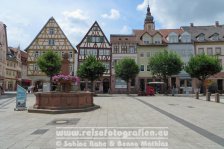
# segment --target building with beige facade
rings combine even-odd
[[[5,83],[6,67],[6,55],[8,44],[7,40],[7,36],[6,25],[4,23],[0,22],[0,95],[2,94],[5,89]]]
[[[21,71],[22,67],[21,62],[21,57],[20,50],[19,48],[15,48],[9,47],[6,55],[7,63],[6,69],[5,82],[5,90],[8,91],[15,91],[17,88],[17,84],[21,84]]]
[[[150,82],[155,82],[155,81],[159,82],[162,80],[158,78],[156,78],[151,74],[149,66],[149,60],[151,56],[155,55],[155,54],[164,50],[167,49],[167,44],[163,37],[163,36],[160,32],[160,31],[155,29],[155,24],[153,16],[151,14],[149,6],[148,5],[146,17],[144,23],[144,29],[142,30],[133,30],[133,34],[136,36],[137,44],[137,62],[139,66],[140,70],[139,74],[138,75],[138,89],[141,90],[145,91],[146,89],[147,84]],[[160,90],[161,92],[161,88],[157,88],[158,93]]]

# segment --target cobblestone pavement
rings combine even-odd
[[[153,96],[155,97],[144,97],[120,95],[109,95],[107,96],[102,96],[94,97],[94,103],[101,106],[101,108],[97,110],[89,112],[64,114],[55,114],[57,115],[47,114],[29,113],[26,111],[14,111],[15,101],[11,102],[7,102],[0,109],[0,149],[4,149],[8,148],[13,149],[21,149],[25,148],[30,149],[51,149],[56,148],[56,126],[83,127],[168,127],[169,134],[168,139],[169,145],[169,149],[224,149],[224,104],[221,103],[209,102],[202,100],[197,100],[191,97]],[[34,105],[34,97],[31,93],[28,97],[27,102],[28,107]],[[58,119],[62,122],[69,119],[69,123],[60,125],[56,125],[52,124]]]

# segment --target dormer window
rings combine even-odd
[[[145,45],[147,45],[151,43],[150,41],[151,39],[150,35],[146,34],[145,33],[142,37],[142,40]]]
[[[178,37],[176,33],[173,32],[169,34],[168,39],[169,43],[177,43],[178,41]]]
[[[154,43],[155,44],[161,44],[162,42],[162,40],[160,36],[156,35],[158,37],[153,37]]]
[[[205,36],[202,32],[202,34],[200,34],[197,38],[198,41],[204,41],[205,40]]]
[[[181,38],[181,42],[186,43],[187,43],[191,42],[190,35],[182,35]]]
[[[145,40],[144,43],[145,44],[149,44],[149,41]]]
[[[156,39],[155,44],[161,44],[161,43],[158,39],[157,41]]]
[[[209,38],[213,41],[215,41],[219,40],[219,34],[215,33],[216,34],[214,34]]]

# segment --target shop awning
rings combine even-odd
[[[31,83],[31,80],[26,79],[22,79],[22,82],[27,83]]]

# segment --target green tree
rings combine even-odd
[[[93,83],[96,79],[100,78],[106,70],[106,69],[103,63],[97,60],[95,56],[89,55],[91,56],[88,56],[85,60],[80,66],[77,72],[77,74],[79,77],[87,79],[91,81],[91,90],[93,93],[94,88]]]
[[[202,83],[202,87],[203,87],[204,94],[206,93],[205,86],[205,80],[210,77],[210,76],[215,74],[221,71],[222,70],[222,66],[219,61],[217,57],[213,56],[205,55],[206,54],[201,54],[190,58],[190,59],[188,63],[185,68],[185,71],[191,75],[191,77],[199,79]]]
[[[52,76],[59,73],[61,68],[61,60],[60,56],[51,50],[48,50],[48,51],[39,57],[37,61],[37,64],[43,73],[44,72],[49,78],[50,76],[50,91],[52,88]]]
[[[173,75],[177,74],[182,70],[183,64],[183,63],[179,55],[178,55],[174,52],[169,52],[166,50],[162,51],[164,52],[160,52],[156,54],[149,59],[149,64],[150,70],[152,74],[153,75],[160,78],[165,82],[166,88],[166,94],[168,91],[168,87],[169,89],[168,82],[168,78]]]
[[[135,61],[136,60],[134,60],[130,58],[124,58],[120,60],[119,60],[117,64],[115,66],[115,72],[116,76],[124,80],[127,84],[127,93],[129,93],[129,87],[128,89],[129,82],[132,80],[130,79],[135,79],[136,76],[139,72],[139,68]]]

